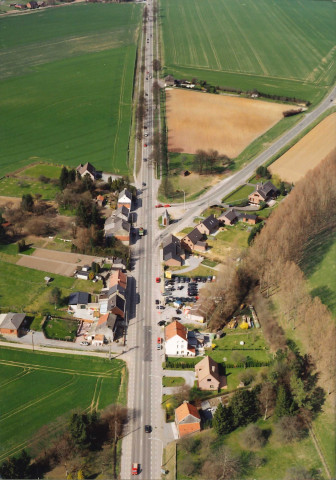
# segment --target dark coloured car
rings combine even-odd
[[[162,320],[158,322],[158,326],[164,326],[166,323],[166,321],[164,320]]]
[[[145,433],[151,433],[152,429],[150,425],[145,425]]]
[[[159,305],[160,304],[160,300],[156,299],[155,301],[156,305]]]

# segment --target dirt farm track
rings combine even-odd
[[[101,262],[103,258],[73,253],[60,252],[56,251],[39,248],[37,248],[32,255],[22,255],[17,264],[18,265],[65,276],[73,276],[73,275],[77,266],[90,265],[93,261],[97,262]]]
[[[225,154],[232,158],[238,156],[252,141],[265,132],[283,118],[282,112],[289,107],[280,103],[267,102],[256,99],[239,98],[234,96],[210,94],[179,89],[166,89],[168,136],[168,150],[172,152],[179,152],[194,153],[199,149],[207,150],[212,149],[216,150],[221,154]]]
[[[332,150],[336,149],[336,113],[332,113],[314,128],[304,137],[269,167],[271,173],[279,175],[283,181],[292,182],[296,182],[303,178],[307,171],[317,166]]]

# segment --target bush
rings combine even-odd
[[[201,442],[200,438],[190,437],[186,437],[181,440],[180,441],[179,443],[184,450],[189,453],[191,453],[195,452],[200,449]]]
[[[284,480],[312,480],[313,477],[309,471],[302,467],[292,467],[287,470],[286,475]]]
[[[255,378],[255,373],[253,370],[249,369],[248,369],[241,372],[238,377],[240,381],[244,383],[244,385],[248,385],[253,382],[253,381]]]
[[[242,443],[245,448],[253,450],[263,448],[266,443],[266,439],[265,432],[261,428],[254,424],[250,424],[241,434],[241,439]]]
[[[284,444],[300,440],[307,435],[307,428],[304,423],[302,419],[298,416],[283,416],[278,422],[275,426],[275,435],[278,440],[279,441]]]

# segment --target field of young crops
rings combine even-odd
[[[119,360],[110,361],[100,358],[65,355],[0,348],[0,382],[2,395],[0,401],[1,414],[0,419],[0,462],[9,456],[25,448],[29,450],[29,446],[33,436],[40,428],[72,410],[77,408],[88,412],[101,409],[112,403],[117,403],[122,374],[123,362]],[[63,425],[61,420],[56,427],[61,429]],[[67,420],[64,416],[63,422]]]
[[[335,5],[331,2],[285,0],[280,2],[273,0],[243,0],[233,2],[229,0],[161,0],[165,72],[180,78],[190,78],[195,77],[216,85],[248,89],[256,88],[263,92],[297,97],[314,102],[318,100],[332,83],[335,76],[335,66],[334,25]]]
[[[10,172],[30,163],[42,160],[73,166],[90,161],[98,168],[109,172],[128,173],[127,164],[134,68],[138,34],[141,16],[141,6],[133,4],[84,4],[39,11],[28,15],[8,16],[0,19],[0,118],[1,122],[0,137],[1,150],[0,159],[1,174]]]

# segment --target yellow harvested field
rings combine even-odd
[[[284,181],[295,183],[305,176],[307,172],[317,166],[336,146],[336,113],[333,113],[321,122],[296,144],[270,166],[269,169],[272,174],[276,174]]]
[[[179,152],[194,153],[199,149],[207,150],[212,149],[216,150],[221,154],[225,154],[231,158],[235,158],[254,140],[283,118],[282,111],[288,110],[288,106],[282,104],[223,95],[209,94],[178,89],[166,89],[166,103],[168,134],[168,150],[172,152]]]

